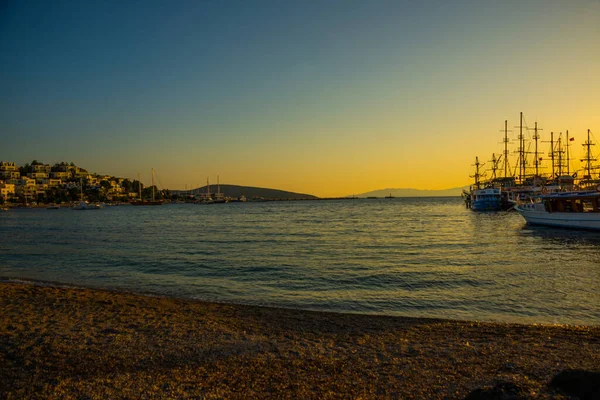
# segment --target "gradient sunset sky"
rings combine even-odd
[[[163,186],[174,190],[201,185],[219,175],[221,183],[267,187],[325,196],[342,196],[387,188],[445,189],[470,184],[475,155],[483,161],[502,151],[502,130],[506,118],[514,140],[520,110],[530,128],[538,120],[545,141],[551,132],[569,131],[576,144],[572,150],[579,159],[587,128],[600,137],[600,0],[562,1],[542,0],[508,1],[141,1],[6,1],[0,2],[0,160],[24,163],[36,159],[49,163],[72,161],[94,172],[132,178],[142,172],[142,181],[149,183],[150,168],[155,168]]]

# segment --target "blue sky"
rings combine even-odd
[[[585,130],[583,123],[597,127],[598,88],[600,1],[569,2],[532,0],[523,2],[432,1],[418,2],[392,1],[267,1],[119,2],[115,1],[65,2],[5,2],[0,8],[0,159],[22,163],[35,158],[46,162],[71,161],[98,172],[131,177],[155,167],[167,187],[193,186],[219,174],[226,183],[275,187],[324,195],[342,195],[386,187],[443,188],[467,184],[470,165],[479,147],[492,154],[501,138],[494,136],[507,118],[515,126],[519,111],[524,111],[531,121],[540,120],[548,130]]]

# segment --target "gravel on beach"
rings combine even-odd
[[[91,399],[122,398],[274,398],[307,399],[347,398],[462,398],[489,390],[498,390],[503,398],[569,398],[569,394],[550,384],[554,376],[565,370],[600,372],[600,326],[527,325],[330,313],[215,303],[99,290],[5,282],[0,284],[0,399],[42,398]]]

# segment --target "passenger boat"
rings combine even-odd
[[[471,196],[470,203],[470,208],[474,211],[498,211],[503,209],[503,201],[501,192],[501,188],[486,188],[482,189],[472,189],[470,195]]]
[[[466,206],[474,211],[498,211],[510,208],[507,199],[506,193],[503,193],[501,187],[494,185],[482,185],[480,182],[481,173],[479,172],[480,164],[477,156],[476,161],[474,165],[476,169],[475,175],[471,176],[475,179],[475,183],[470,188],[469,192],[464,191],[463,196],[465,199]]]
[[[600,230],[600,211],[599,207],[600,199],[600,191],[587,191],[583,192],[575,191],[570,192],[552,193],[540,196],[534,201],[527,203],[520,203],[514,208],[525,219],[528,224],[555,227],[578,229]]]

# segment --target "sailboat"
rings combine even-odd
[[[207,190],[206,194],[201,194],[199,200],[194,203],[197,204],[213,204],[216,202],[212,199],[210,191],[210,187],[208,177],[207,179]]]
[[[83,199],[83,187],[82,180],[80,180],[80,201],[71,208],[74,210],[94,210],[101,209],[103,205],[97,204],[91,204],[84,200]]]
[[[152,199],[150,200],[144,200],[142,199],[141,190],[141,184],[139,174],[138,175],[139,198],[139,200],[131,201],[131,205],[137,206],[148,205],[161,205],[163,204],[163,200],[155,200],[154,183],[154,169],[151,169],[152,181]]]
[[[215,194],[214,203],[226,203],[227,201],[224,196],[224,194],[220,192],[219,176],[217,176],[217,193]]]

